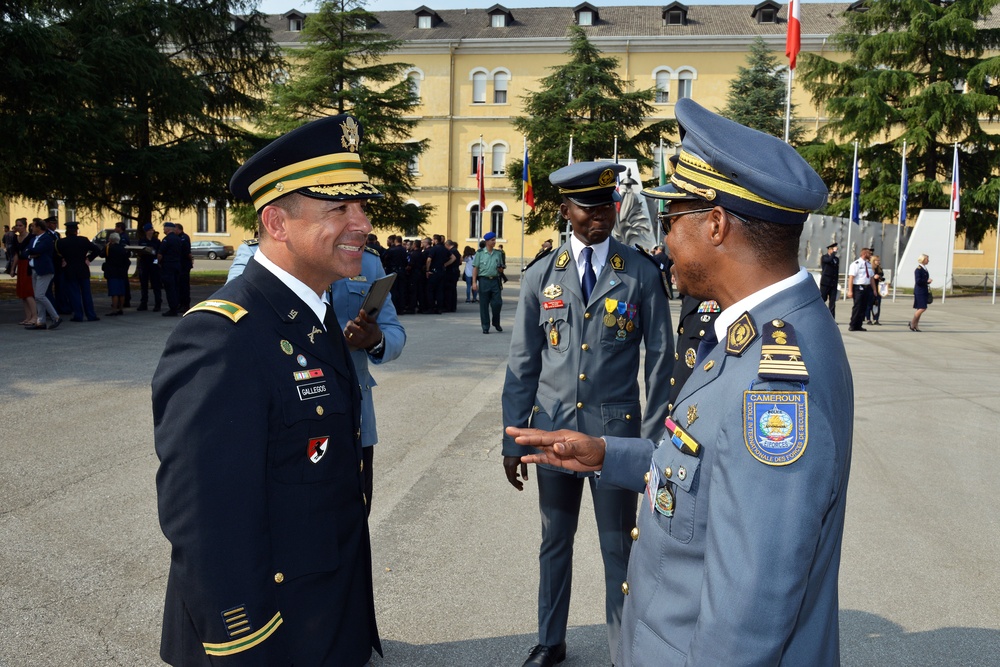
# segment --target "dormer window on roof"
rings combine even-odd
[[[755,6],[751,14],[751,18],[756,18],[758,24],[772,24],[778,22],[778,12],[782,6],[770,0],[766,0]]]
[[[669,26],[682,26],[687,24],[687,17],[688,7],[680,2],[674,2],[664,8],[662,14],[664,25]]]
[[[590,4],[585,2],[575,7],[574,12],[576,23],[581,26],[592,26],[597,24],[599,20],[597,8]]]
[[[433,10],[425,6],[422,6],[413,11],[416,17],[416,27],[419,29],[430,29],[442,22],[440,16]]]
[[[486,11],[490,18],[490,26],[494,28],[500,28],[512,25],[513,21],[513,17],[510,11],[502,5],[496,4],[486,10]]]
[[[292,10],[285,14],[284,17],[287,21],[288,30],[292,32],[301,32],[304,24],[305,14],[302,13],[296,10]]]

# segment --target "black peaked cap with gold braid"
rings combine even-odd
[[[250,202],[257,211],[280,197],[295,192],[312,198],[334,200],[381,198],[382,194],[369,180],[362,167],[359,152],[363,127],[350,115],[337,115],[310,122],[276,139],[250,158],[239,168],[230,181],[230,190],[238,201]]]
[[[668,200],[699,199],[743,215],[781,224],[803,224],[811,212],[820,208],[827,202],[828,190],[820,177],[792,147],[775,137],[742,125],[711,112],[689,98],[677,101],[675,112],[681,135],[681,153],[673,159],[674,170],[669,183],[663,186],[643,190],[643,194],[651,198]]]

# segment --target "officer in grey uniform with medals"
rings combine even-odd
[[[157,484],[160,525],[171,546],[160,654],[171,665],[311,666],[359,667],[369,664],[373,649],[382,652],[375,619],[361,430],[361,390],[342,327],[325,297],[330,283],[360,274],[365,243],[371,227],[364,210],[368,200],[382,196],[365,175],[358,154],[363,129],[352,116],[340,115],[311,122],[277,139],[248,160],[234,175],[229,186],[237,200],[250,202],[258,212],[260,247],[243,274],[188,311],[168,339],[152,382],[155,449],[160,461]],[[352,340],[372,338],[359,329]],[[362,319],[354,323],[362,328],[374,326]]]
[[[562,194],[561,214],[570,222],[574,233],[562,247],[533,263],[523,275],[502,400],[504,426],[533,426],[546,429],[569,428],[617,436],[651,437],[660,431],[667,409],[673,345],[668,302],[655,264],[609,236],[616,222],[616,174],[625,168],[614,163],[579,163],[554,171],[549,178]],[[569,612],[573,546],[585,478],[589,477],[605,571],[608,638],[612,657],[617,643],[623,598],[620,586],[626,571],[636,514],[637,494],[631,490],[596,485],[592,476],[539,466],[537,474],[542,531],[538,609],[539,637],[524,666],[542,667],[562,662],[566,655],[565,638]],[[503,437],[504,470],[510,483],[521,491],[528,469],[518,461],[523,451],[511,437]],[[647,412],[644,420],[639,397],[640,343],[645,347],[645,379]]]
[[[599,485],[644,491],[628,575],[621,588],[627,593],[616,665],[670,667],[701,665],[769,665],[827,667],[839,666],[838,579],[851,454],[854,411],[853,380],[840,333],[808,272],[797,264],[803,221],[826,202],[827,189],[813,169],[785,142],[722,118],[686,98],[675,106],[683,146],[669,183],[645,194],[670,202],[660,219],[667,230],[679,290],[697,299],[716,299],[722,311],[697,353],[695,368],[684,385],[657,441],[560,431],[547,433],[530,429],[507,429],[520,443],[541,448],[522,461],[560,465],[575,471],[601,471]]]
[[[713,324],[721,309],[715,300],[702,300],[683,295],[680,312],[674,365],[671,376],[670,409],[679,394],[684,383],[694,369],[698,347],[702,341],[713,328]]]

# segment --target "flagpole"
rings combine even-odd
[[[484,172],[485,166],[485,156],[484,149],[483,136],[481,133],[480,138],[480,155],[478,169],[477,197],[479,201],[479,224],[479,236],[482,237],[484,233],[483,226],[483,215],[484,199],[483,195],[485,188],[485,176]]]
[[[892,300],[895,304],[900,250],[901,231],[906,219],[906,205],[908,182],[908,177],[906,167],[906,142],[904,139],[902,153],[901,187],[900,198],[900,205],[897,230],[897,234],[893,275],[893,293]]]
[[[659,178],[659,186],[665,185],[666,180],[665,176],[666,172],[665,167],[665,156],[663,150],[663,140],[661,135],[659,142],[659,153],[660,157]],[[660,199],[658,203],[658,212],[663,213],[665,206],[665,200]]]
[[[998,261],[1000,258],[1000,208],[998,208],[998,216],[995,249],[994,276],[994,280],[992,298],[992,305],[996,304],[997,283]]]
[[[786,39],[786,55],[789,59],[789,70],[785,114],[784,141],[788,144],[790,132],[791,98],[794,74],[798,53],[801,47],[801,23],[800,10],[801,0],[790,0],[788,7]]]
[[[851,241],[852,225],[854,224],[853,215],[853,211],[856,192],[856,180],[855,176],[858,168],[857,160],[858,152],[858,141],[854,141],[854,158],[851,179],[852,186],[851,205],[848,217],[847,253],[851,254]],[[847,263],[845,270],[845,282],[843,299],[846,301],[847,297],[850,268],[850,263]]]
[[[945,301],[947,289],[951,270],[951,261],[954,249],[954,231],[956,219],[960,209],[955,208],[959,198],[958,144],[956,141],[954,147],[953,174],[949,212],[947,251],[945,257],[945,270],[942,288],[942,305]]]
[[[790,125],[790,104],[794,74],[794,69],[790,68],[788,71],[788,82],[786,99],[785,112],[784,137],[784,142],[789,143]]]
[[[521,230],[522,234],[521,243],[521,260],[522,273],[525,266],[524,258],[525,259],[524,249],[525,245],[525,197],[526,193],[523,191],[525,186],[522,177],[522,201]],[[527,147],[526,134],[523,138],[523,154],[527,159]]]
[[[574,161],[573,158],[573,136],[571,133],[569,144],[568,161],[567,165],[572,165]]]

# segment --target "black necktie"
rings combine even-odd
[[[584,301],[589,302],[590,296],[596,284],[596,274],[593,267],[592,260],[593,248],[588,246],[583,249],[584,258],[585,262],[582,280],[582,286]]]
[[[346,366],[350,373],[352,386],[359,386],[359,382],[345,337],[337,319],[334,308],[331,303],[325,303],[326,311],[324,318],[324,324],[327,330],[327,334],[334,348],[342,352]]]

